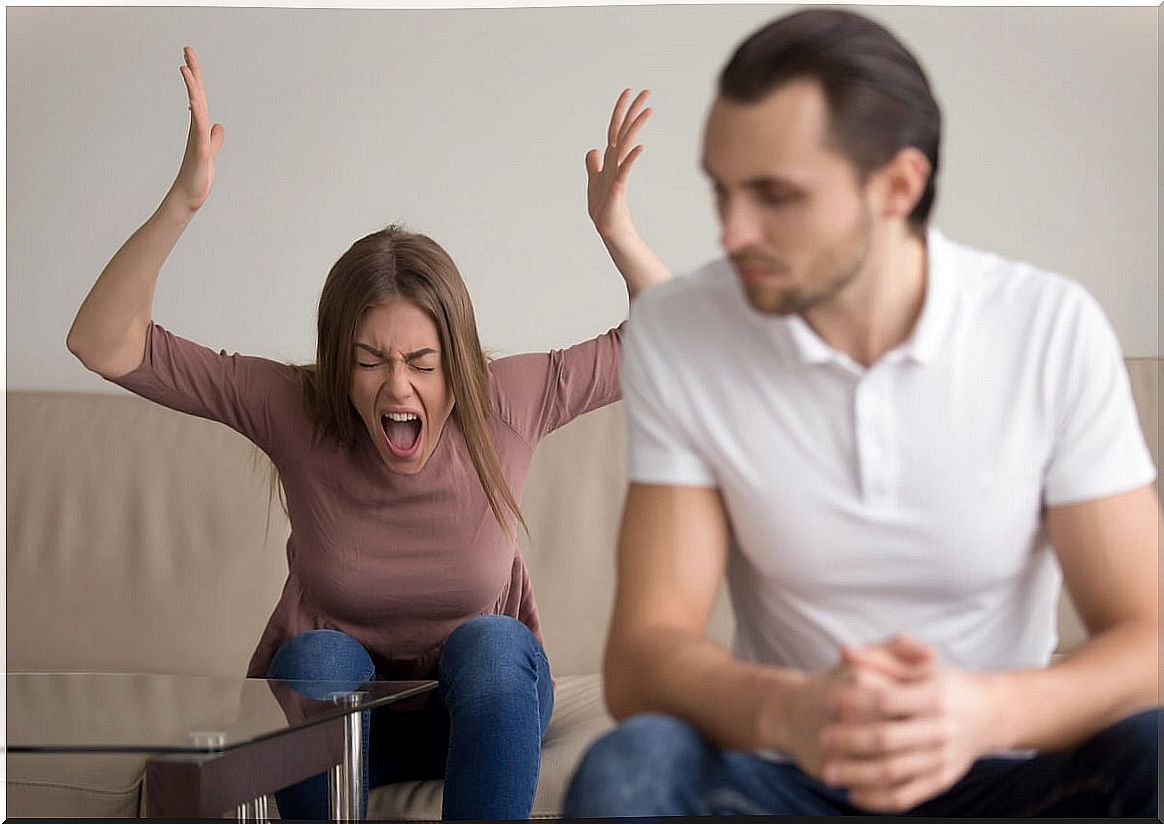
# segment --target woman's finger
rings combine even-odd
[[[631,88],[626,88],[621,93],[614,108],[608,128],[607,142],[608,146],[615,145],[625,116],[625,112],[627,103],[627,99],[631,92]]]
[[[585,165],[589,176],[596,176],[602,173],[602,167],[601,156],[597,149],[591,148],[585,156]]]
[[[185,60],[193,75],[195,82],[200,90],[202,87],[202,78],[199,61],[193,48],[187,45],[183,50]]]
[[[225,133],[224,127],[220,124],[215,123],[212,128],[210,138],[210,143],[212,154],[216,155],[223,144]]]
[[[629,177],[631,168],[636,159],[641,155],[644,150],[644,146],[640,144],[634,148],[618,168],[617,174],[615,178],[615,185],[625,184]]]
[[[179,68],[187,91],[189,104],[192,110],[194,105],[196,96],[196,87],[190,68],[185,65]]]
[[[616,144],[621,145],[631,141],[627,136],[628,124],[633,124],[639,114],[645,106],[650,93],[650,89],[643,89],[635,98],[626,114],[620,124],[620,128],[618,132]]]
[[[646,108],[641,112],[624,132],[620,142],[618,162],[623,163],[636,142],[639,132],[652,112],[652,108]]]

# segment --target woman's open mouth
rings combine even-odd
[[[423,424],[418,414],[410,412],[387,412],[380,415],[380,422],[388,448],[392,455],[398,459],[407,460],[415,457],[419,450]]]

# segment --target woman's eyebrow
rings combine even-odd
[[[431,354],[439,354],[438,350],[429,347],[427,347],[405,354],[404,360],[413,360]],[[362,349],[370,354],[380,358],[384,358],[384,353],[380,350],[368,344],[358,342],[354,345],[359,349]]]

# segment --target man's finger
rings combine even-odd
[[[931,771],[897,785],[877,788],[863,787],[851,790],[847,798],[851,804],[867,811],[885,813],[900,813],[905,812],[936,796],[948,788],[950,782],[944,776],[941,771]]]
[[[920,664],[931,663],[936,660],[936,649],[921,643],[907,633],[902,632],[893,637],[890,641],[889,646],[902,660],[909,661]]]
[[[844,787],[854,790],[861,788],[880,789],[899,785],[940,770],[942,765],[940,748],[922,748],[884,757],[866,758],[830,759],[825,761],[822,773],[825,782],[835,787]]]
[[[860,648],[845,646],[841,648],[841,661],[851,666],[863,666],[873,668],[897,680],[915,680],[929,676],[933,672],[934,658],[927,647],[925,655],[918,656],[911,647],[903,657],[892,644],[896,642],[892,640],[885,643]]]
[[[837,688],[832,704],[837,718],[843,721],[857,721],[868,718],[902,718],[933,714],[939,706],[938,690],[935,681],[922,681],[900,684],[889,684],[870,687],[861,685],[845,685]]]
[[[821,728],[820,744],[826,758],[833,757],[861,757],[889,755],[920,748],[941,747],[949,741],[948,725],[940,719],[923,717],[897,721],[882,721],[871,723],[830,723]]]

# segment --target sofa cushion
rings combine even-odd
[[[137,754],[74,754],[8,753],[6,759],[6,812],[9,817],[117,818],[138,816],[146,756]]]

